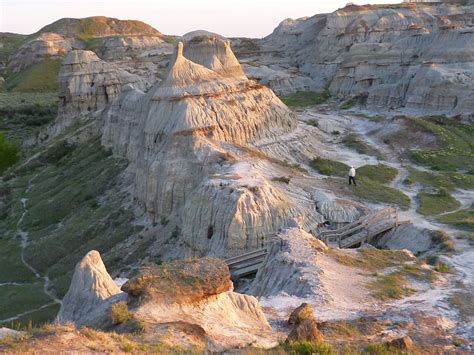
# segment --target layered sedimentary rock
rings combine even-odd
[[[127,57],[135,57],[144,52],[163,46],[163,35],[152,27],[140,21],[126,20],[98,16],[80,19],[64,18],[46,26],[36,33],[29,36],[29,40],[13,53],[8,60],[8,68],[10,72],[17,73],[30,66],[45,60],[60,60],[71,50],[88,48],[92,42],[94,50],[99,53],[102,59],[111,60]]]
[[[60,323],[74,322],[77,325],[93,323],[97,318],[101,317],[111,304],[119,300],[121,291],[116,285],[108,273],[98,252],[93,250],[88,253],[76,266],[72,281],[70,287],[63,300],[57,318]]]
[[[126,299],[128,312],[131,319],[147,324],[145,335],[169,342],[169,331],[180,334],[193,333],[186,341],[176,338],[175,346],[186,347],[188,341],[195,346],[205,344],[203,350],[218,351],[249,346],[268,348],[277,345],[277,339],[266,319],[256,298],[232,292],[232,285],[228,268],[222,260],[210,258],[186,260],[182,260],[160,266],[152,264],[140,269],[135,277],[121,287],[128,295],[124,293],[116,295],[119,291],[107,273],[98,253],[92,250],[77,266],[73,279],[58,316],[60,322],[73,322],[78,325],[111,327],[110,305]]]
[[[214,258],[207,257],[197,260],[182,260],[173,262],[164,267],[153,264],[143,266],[140,270],[139,275],[128,281],[122,286],[122,290],[133,296],[140,298],[141,302],[152,300],[159,303],[192,302],[198,301],[210,296],[215,295],[232,290],[232,283],[230,279],[229,269],[224,261]]]
[[[66,38],[59,34],[55,33],[45,32],[22,45],[9,59],[8,66],[8,70],[13,73],[17,73],[31,65],[38,63],[46,59],[51,60],[60,60],[74,47],[80,45],[79,40],[72,38]]]
[[[310,234],[304,231],[298,224],[280,234],[270,245],[268,255],[260,268],[252,285],[249,293],[259,297],[263,296],[267,297],[282,294],[304,298],[307,297],[314,297],[320,301],[327,299],[328,295],[322,283],[321,278],[322,269],[317,264],[318,254],[324,252],[327,248],[324,244],[317,240]]]
[[[218,35],[199,32],[187,36],[177,45],[172,64],[164,80],[145,93],[131,88],[124,91],[105,113],[105,122],[102,144],[129,158],[131,165],[130,170],[134,172],[135,198],[153,218],[170,217],[177,226],[177,232],[185,243],[198,253],[224,256],[259,247],[267,235],[277,233],[292,217],[303,216],[308,229],[324,219],[316,212],[315,203],[303,195],[298,196],[270,180],[275,174],[272,170],[273,161],[252,147],[252,143],[265,138],[274,140],[297,127],[295,117],[271,90],[246,78],[227,42]],[[184,54],[189,53],[193,61]]]
[[[146,89],[148,83],[139,77],[122,70],[117,67],[98,58],[94,52],[90,51],[74,50],[69,53],[62,63],[59,75],[59,96],[60,102],[58,116],[56,123],[55,131],[59,132],[76,121],[77,117],[82,114],[88,114],[103,108],[121,93],[122,87],[128,84],[133,84],[136,88]]]
[[[436,113],[461,114],[472,112],[472,92],[474,85],[474,31],[472,27],[474,7],[442,4],[430,6],[404,5],[374,5],[360,6],[350,5],[331,14],[314,16],[297,20],[285,20],[261,44],[264,50],[277,50],[285,56],[287,65],[299,68],[300,73],[311,78],[313,89],[329,89],[333,95],[342,98],[365,93],[367,97],[366,104],[371,107],[386,108],[398,108],[405,107],[414,111]],[[278,63],[283,62],[279,55],[273,62]],[[268,64],[262,58],[262,64]]]

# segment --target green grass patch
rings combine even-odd
[[[455,210],[461,206],[460,202],[453,197],[444,189],[440,189],[437,193],[430,193],[422,192],[417,195],[420,205],[416,212],[426,216],[431,216]]]
[[[13,282],[25,282],[34,280],[35,276],[21,261],[21,252],[20,241],[12,238],[0,237],[0,250],[3,252],[0,258],[2,266],[0,269],[0,283]]]
[[[346,194],[360,198],[372,202],[390,204],[394,204],[405,210],[409,208],[411,202],[409,197],[399,190],[386,185],[396,177],[398,173],[397,169],[384,165],[381,164],[377,165],[367,165],[357,169],[357,177],[356,175],[357,186],[349,186],[346,180],[333,179],[332,181],[336,186],[335,188],[343,189]],[[348,177],[349,166],[343,163],[317,157],[310,161],[310,166],[319,173],[325,175],[339,177]]]
[[[398,173],[398,169],[382,164],[376,165],[366,165],[357,169],[357,176],[367,178],[375,182],[382,183],[382,184],[389,183],[397,177]]]
[[[327,101],[332,95],[328,91],[318,92],[308,91],[303,92],[299,92],[285,96],[281,97],[282,102],[289,107],[303,107],[317,105],[321,104]]]
[[[347,266],[360,268],[361,269],[374,272],[379,271],[388,267],[398,266],[414,259],[403,251],[395,250],[365,249],[358,249],[355,255],[334,249],[330,251],[332,256],[340,263]]]
[[[19,34],[7,33],[0,33],[0,61],[5,62],[7,61],[8,57],[12,54],[28,40],[28,36]]]
[[[328,355],[335,354],[331,346],[322,342],[298,342],[296,343],[285,343],[275,348],[271,349],[271,352],[279,353],[281,351],[288,354],[297,355],[311,355],[315,354],[322,355]]]
[[[474,126],[460,123],[445,117],[432,117],[425,119],[409,118],[410,122],[423,130],[432,134],[437,138],[439,149],[427,150],[411,150],[407,153],[409,158],[415,163],[429,167],[435,170],[450,172],[459,172],[459,170],[468,171],[474,171],[474,141],[472,138],[474,135]],[[458,176],[459,183],[463,183],[462,176]],[[466,185],[472,184],[470,178]]]
[[[51,301],[43,292],[43,283],[40,280],[39,282],[21,285],[14,285],[0,286],[0,320],[9,318],[26,311],[33,310],[51,302]]]
[[[349,166],[343,163],[327,159],[317,157],[312,159],[310,163],[310,167],[317,171],[318,173],[329,176],[335,176],[342,177],[347,176],[350,168]]]
[[[362,178],[359,177],[357,181],[357,186],[353,186],[349,189],[346,189],[350,192],[355,196],[365,200],[377,203],[393,204],[399,206],[401,209],[406,210],[410,207],[411,202],[409,197],[399,190],[380,183],[367,178],[362,177]]]
[[[307,123],[305,124],[315,127],[319,127],[319,121],[316,119],[310,119],[304,122]]]
[[[374,298],[384,301],[394,299],[400,299],[410,295],[416,291],[409,287],[405,278],[401,275],[397,273],[390,273],[392,274],[376,276],[376,280],[369,283],[368,288],[372,291],[371,294]]]
[[[443,188],[449,191],[451,191],[457,188],[472,189],[474,188],[474,175],[461,173],[451,172],[433,172],[421,171],[409,167],[407,170],[410,172],[409,181],[407,181],[407,185],[410,185],[414,183],[418,183],[425,187],[430,187],[438,189]]]
[[[383,157],[381,153],[377,150],[369,145],[364,140],[360,138],[360,136],[354,133],[350,133],[343,138],[342,141],[343,144],[350,149],[354,150],[358,153],[376,157],[382,159]]]
[[[455,226],[470,231],[474,231],[474,203],[471,207],[453,213],[447,214],[437,217],[438,221],[442,223]]]
[[[455,187],[451,180],[446,175],[438,174],[430,172],[422,171],[408,167],[407,169],[409,173],[409,181],[407,181],[407,185],[410,185],[414,183],[418,183],[426,187],[443,188],[449,190],[453,190]]]
[[[28,92],[55,91],[58,89],[58,77],[60,66],[60,61],[55,61],[48,59],[42,61],[27,68],[16,74],[14,74],[8,77],[5,84],[6,88],[11,91]]]

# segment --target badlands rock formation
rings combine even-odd
[[[261,55],[253,59],[261,66],[286,73],[296,72],[312,80],[310,87],[314,90],[329,89],[334,96],[341,98],[364,94],[366,98],[366,104],[373,108],[405,108],[420,113],[440,113],[465,115],[473,111],[472,92],[473,88],[474,32],[472,25],[474,7],[443,4],[431,6],[409,5],[373,5],[359,6],[351,5],[330,14],[323,14],[296,20],[284,20],[272,34],[260,42]],[[288,91],[300,90],[300,86],[289,83]],[[276,86],[281,92],[281,83],[276,82]]]
[[[111,278],[106,269],[98,252],[93,250],[88,253],[76,266],[73,278],[69,289],[63,300],[57,319],[61,323],[73,322],[77,325],[90,324],[94,322],[114,303],[121,299],[120,290]]]
[[[102,141],[103,145],[128,158],[134,177],[134,188],[136,201],[156,220],[163,217],[171,219],[178,226],[176,231],[190,248],[197,254],[230,255],[261,246],[266,236],[273,235],[286,226],[290,219],[297,216],[305,217],[305,225],[309,230],[324,220],[316,209],[313,201],[303,194],[299,195],[271,181],[283,164],[268,157],[250,146],[261,139],[277,140],[279,136],[296,128],[296,118],[271,90],[246,78],[227,41],[215,34],[197,32],[185,36],[177,45],[173,60],[165,79],[145,93],[129,87],[104,113],[105,120]],[[185,52],[195,60],[186,58]]]
[[[57,33],[45,32],[29,41],[22,46],[9,58],[8,69],[13,73],[18,73],[29,66],[40,62],[46,59],[51,60],[57,60],[61,59],[70,51],[75,47],[80,45],[80,42],[74,38],[66,38]]]
[[[137,88],[146,89],[149,84],[137,76],[121,70],[117,67],[98,58],[94,52],[90,51],[74,50],[69,53],[62,63],[59,75],[59,94],[60,103],[57,121],[56,120],[55,132],[59,132],[74,123],[79,115],[91,113],[103,108],[117,97],[125,85],[132,84]]]
[[[220,351],[231,348],[238,348],[249,346],[269,348],[276,345],[277,341],[256,298],[232,292],[229,270],[224,262],[218,259],[206,258],[194,260],[177,261],[167,265],[148,265],[140,269],[137,275],[121,287],[128,293],[128,308],[134,319],[150,325],[150,336],[158,337],[167,335],[161,334],[161,328],[172,329],[176,328],[180,333],[185,329],[200,329],[202,339],[198,339],[198,344],[205,343],[205,350]],[[124,293],[114,297],[119,291],[107,273],[98,252],[92,251],[78,264],[68,293],[64,299],[58,318],[60,322],[72,321],[77,325],[101,325],[110,326],[110,305],[126,298]],[[179,346],[186,346],[181,338]],[[98,323],[96,319],[101,319],[103,323]]]
[[[320,274],[322,273],[322,269],[318,267],[316,261],[320,252],[328,249],[324,244],[302,229],[298,224],[278,235],[269,247],[268,255],[258,272],[253,282],[249,293],[261,297],[275,296],[284,293],[288,295],[303,298],[311,296],[322,302],[328,297],[327,293],[322,284]]]
[[[8,70],[13,73],[17,73],[29,66],[40,62],[46,59],[51,60],[62,59],[70,51],[74,49],[86,49],[89,45],[88,40],[93,40],[99,45],[98,52],[104,52],[104,56],[108,59],[126,54],[130,55],[138,51],[142,52],[159,47],[163,44],[163,35],[152,27],[140,21],[126,20],[98,16],[80,19],[68,18],[61,19],[40,29],[37,33],[28,36],[28,40],[8,58]]]

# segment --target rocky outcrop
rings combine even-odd
[[[20,338],[26,335],[27,333],[23,331],[19,331],[3,327],[1,327],[0,330],[0,340],[4,339],[5,338]]]
[[[430,231],[417,228],[411,224],[405,224],[399,226],[392,231],[386,234],[376,241],[375,245],[380,248],[396,250],[401,250],[405,249],[410,251],[416,255],[430,250],[433,246],[432,237],[431,239]]]
[[[304,191],[299,195],[271,181],[275,173],[275,159],[271,159],[251,146],[254,142],[264,139],[277,140],[279,136],[296,129],[296,118],[271,90],[246,78],[230,48],[229,43],[216,34],[200,33],[184,36],[184,41],[177,44],[173,62],[164,80],[145,93],[130,88],[119,97],[104,114],[105,120],[102,144],[127,157],[131,164],[130,169],[134,174],[134,189],[136,201],[155,219],[166,216],[176,224],[176,232],[195,255],[227,256],[258,248],[265,237],[285,227],[292,218],[303,215],[308,230],[323,220]],[[185,57],[188,52],[197,62]]]
[[[324,338],[322,333],[318,329],[317,323],[314,317],[313,311],[310,305],[306,303],[303,303],[297,308],[292,312],[288,320],[288,324],[293,327],[292,328],[287,338],[287,342],[307,342],[305,341],[314,342],[321,342]]]
[[[176,323],[180,322],[197,325],[203,329],[209,341],[207,350],[214,351],[220,351],[231,348],[240,348],[245,346],[268,347],[275,344],[271,329],[256,298],[232,292],[229,272],[225,263],[217,259],[206,258],[176,262],[161,267],[161,271],[155,268],[151,279],[149,269],[141,270],[136,278],[131,280],[121,288],[128,292],[132,298],[132,304],[139,304],[132,309],[135,317],[151,324]],[[134,302],[136,290],[140,283],[138,300]]]
[[[140,303],[146,302],[171,303],[177,303],[196,302],[210,296],[215,295],[232,290],[232,285],[229,270],[225,262],[219,259],[206,257],[198,260],[182,260],[173,262],[163,266],[159,266],[152,264],[145,266],[140,269],[139,275],[126,282],[122,287],[122,290],[133,296],[138,297]]]
[[[267,297],[274,296],[284,293],[288,295],[304,298],[308,296],[314,297],[315,300],[323,301],[327,296],[322,284],[320,275],[323,271],[317,264],[318,254],[327,249],[325,245],[311,235],[303,230],[299,226],[295,226],[278,235],[269,247],[268,255],[259,270],[250,288],[250,293],[259,297],[263,296]]]
[[[58,116],[54,130],[57,134],[75,122],[80,115],[89,114],[102,109],[121,93],[122,87],[128,84],[133,84],[136,88],[145,89],[148,84],[142,79],[98,58],[94,52],[90,51],[74,50],[69,53],[62,63],[59,75],[59,96],[60,102]]]
[[[356,207],[355,203],[346,200],[336,199],[332,199],[327,195],[322,192],[318,191],[313,193],[313,197],[316,202],[318,211],[322,214],[331,225],[336,228],[345,224],[353,222],[359,219],[362,214],[360,210]]]
[[[397,109],[404,108],[413,112],[438,114],[467,115],[472,112],[472,102],[469,98],[473,87],[474,58],[472,20],[473,7],[448,4],[440,4],[432,6],[388,5],[348,6],[333,13],[294,20],[285,20],[260,44],[263,50],[278,50],[287,60],[285,65],[299,68],[300,74],[312,78],[312,90],[329,88],[333,95],[341,99],[360,94],[366,94],[366,104],[373,108]],[[273,60],[260,58],[260,63],[266,66],[282,62],[280,55]]]
[[[76,39],[72,38],[66,38],[58,33],[45,32],[22,45],[9,59],[8,66],[8,70],[12,73],[17,73],[30,66],[46,59],[51,60],[61,60],[70,51],[76,46],[80,46],[80,42]]]
[[[105,312],[113,303],[117,302],[125,296],[116,285],[108,273],[98,252],[93,250],[88,253],[76,266],[70,287],[63,300],[57,318],[58,322],[63,323],[72,322],[77,325],[88,324],[93,324],[98,318],[102,317]]]
[[[146,324],[145,337],[153,337],[157,344],[161,338],[168,344],[182,348],[206,345],[204,350],[219,351],[250,346],[268,348],[277,345],[277,339],[268,323],[256,298],[232,292],[232,285],[229,272],[225,263],[219,259],[205,258],[203,259],[183,260],[160,266],[150,265],[139,270],[137,276],[130,280],[121,288],[128,293],[128,305],[121,303],[121,308],[126,307],[127,319]],[[77,266],[70,288],[63,302],[58,318],[61,323],[71,321],[78,325],[95,325],[100,324],[110,327],[110,305],[125,299],[124,294],[113,296],[118,290],[104,268],[98,252],[92,251]],[[167,329],[187,337],[185,341],[181,338],[170,339]],[[108,322],[97,323],[98,319],[108,319]],[[125,323],[116,327],[126,327]]]

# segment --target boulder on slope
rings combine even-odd
[[[122,286],[122,290],[131,295],[139,298],[140,303],[153,301],[162,303],[191,302],[195,302],[207,297],[232,290],[232,283],[230,279],[230,274],[226,263],[219,259],[209,257],[205,257],[200,259],[182,260],[175,261],[165,265],[149,264],[141,268],[138,275],[128,281]]]

